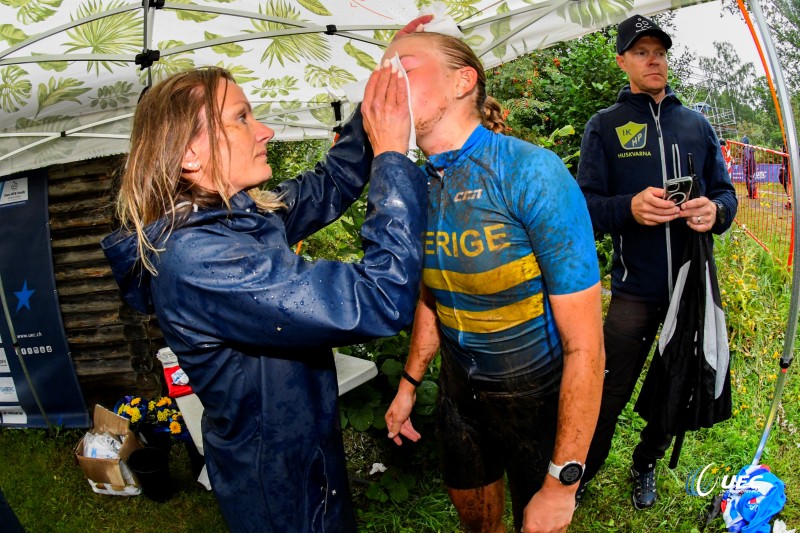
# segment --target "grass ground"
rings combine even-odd
[[[789,307],[791,280],[781,266],[776,268],[767,255],[738,228],[717,242],[717,261],[730,338],[732,359],[733,418],[714,427],[687,435],[678,467],[671,471],[663,461],[658,470],[659,500],[649,511],[635,511],[630,503],[631,491],[628,473],[630,455],[643,423],[629,405],[623,413],[607,463],[590,488],[575,515],[570,532],[637,531],[702,531],[712,495],[704,498],[687,494],[686,479],[697,469],[713,463],[717,470],[707,475],[718,484],[723,475],[732,475],[752,460],[769,412],[778,374]],[[28,532],[85,532],[138,533],[226,531],[214,498],[192,479],[186,451],[177,445],[171,453],[171,473],[177,491],[170,500],[159,505],[143,497],[125,498],[93,494],[73,458],[73,449],[83,432],[71,430],[50,438],[44,431],[0,428],[0,488]],[[367,497],[365,481],[373,479],[368,470],[375,461],[402,467],[402,457],[387,448],[386,439],[348,430],[346,437],[350,470],[354,477],[353,490],[360,532],[458,532],[457,518],[433,466],[416,472],[418,482],[407,501],[399,505],[390,500],[380,503]],[[778,414],[762,459],[786,484],[787,505],[778,516],[791,528],[800,526],[800,476],[796,470],[800,460],[800,381],[791,367]],[[723,521],[717,518],[704,531],[724,531]]]

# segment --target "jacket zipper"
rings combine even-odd
[[[663,99],[657,103],[657,112],[653,110],[652,106],[648,104],[655,122],[661,159],[662,175],[662,188],[666,188],[667,173],[665,149],[663,135],[660,123],[660,107]],[[668,296],[670,299],[673,291],[672,262],[671,246],[670,223],[665,223],[666,246],[668,269]]]

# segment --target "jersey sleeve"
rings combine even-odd
[[[513,180],[517,189],[514,194],[516,215],[524,224],[533,250],[542,272],[547,289],[550,294],[571,294],[588,288],[599,282],[599,268],[592,226],[585,200],[576,182],[558,156],[552,152],[541,148],[533,151],[522,166],[524,174]]]

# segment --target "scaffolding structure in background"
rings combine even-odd
[[[720,139],[739,139],[735,113],[731,103],[727,108],[719,104],[719,94],[727,88],[728,80],[722,79],[714,79],[697,66],[691,66],[685,79],[682,94],[685,105],[703,114],[708,119]]]

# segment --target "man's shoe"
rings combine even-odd
[[[649,508],[655,504],[657,497],[656,478],[655,469],[639,473],[631,466],[631,475],[634,486],[632,497],[633,504],[636,509],[641,510]]]

